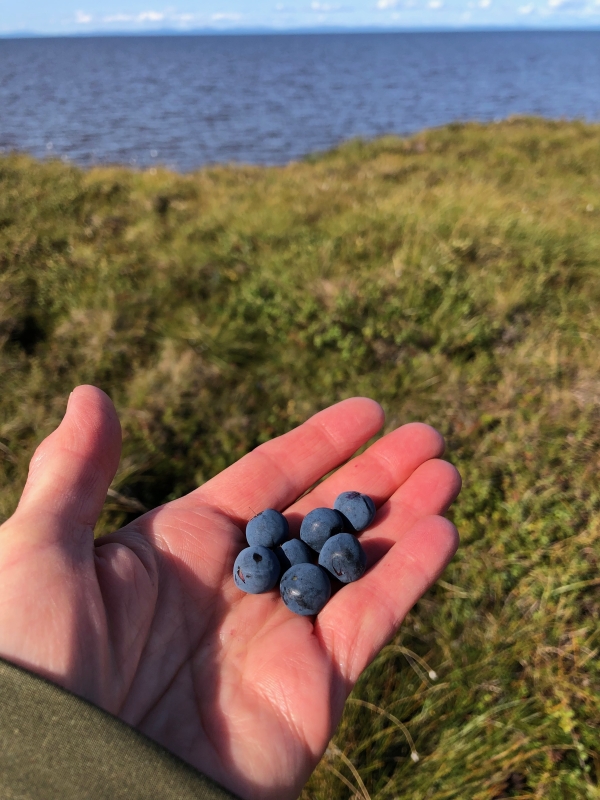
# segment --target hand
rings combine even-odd
[[[72,393],[63,423],[36,450],[18,510],[0,529],[0,656],[48,678],[125,720],[243,798],[295,798],[320,758],[339,721],[346,698],[360,674],[399,627],[406,613],[441,573],[457,548],[457,534],[451,523],[441,517],[459,491],[460,479],[454,467],[438,459],[444,448],[442,437],[426,424],[408,424],[382,438],[357,459],[343,463],[383,425],[381,406],[365,398],[348,399],[319,413],[288,434],[263,445],[189,495],[151,511],[115,533],[93,541],[93,530],[120,458],[121,436],[117,415],[109,398],[95,387],[81,386]],[[285,510],[293,531],[311,508],[330,504],[344,490],[360,490],[372,496],[379,509],[374,525],[360,537],[368,557],[368,571],[361,580],[338,591],[315,620],[294,615],[285,607],[276,590],[263,595],[245,595],[233,585],[232,570],[236,554],[245,546],[244,527],[248,519],[267,506]],[[342,467],[305,497],[297,500],[316,481],[342,463]]]

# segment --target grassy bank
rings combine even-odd
[[[21,155],[0,158],[0,520],[14,510],[33,448],[59,422],[71,387],[92,382],[112,395],[124,424],[124,456],[99,526],[104,531],[201,483],[258,444],[298,424],[314,411],[346,396],[363,393],[379,400],[387,411],[387,429],[418,418],[437,426],[448,440],[448,456],[462,471],[465,487],[453,514],[463,546],[443,577],[410,614],[400,635],[367,672],[350,701],[335,742],[305,790],[304,800],[463,798],[598,798],[600,773],[600,671],[598,666],[600,593],[600,127],[517,119],[489,126],[450,126],[409,138],[354,143],[286,168],[212,167],[189,176],[111,168],[83,172],[58,162],[41,164]]]

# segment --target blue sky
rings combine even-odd
[[[210,27],[223,30],[258,27],[281,29],[345,26],[356,29],[375,26],[399,29],[421,27],[518,26],[552,28],[588,28],[600,26],[600,0],[238,0],[182,0],[164,5],[158,0],[6,0],[0,0],[0,34],[22,31],[57,34],[63,33],[120,32],[125,31],[138,32],[169,28],[184,30]]]

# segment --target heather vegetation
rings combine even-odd
[[[376,398],[387,411],[387,429],[417,418],[438,426],[448,441],[447,457],[463,472],[464,490],[451,514],[462,536],[462,548],[442,578],[413,610],[399,635],[368,670],[354,692],[334,742],[303,793],[304,800],[399,799],[590,798],[600,797],[600,572],[600,126],[517,119],[494,125],[453,125],[407,138],[352,143],[283,168],[214,166],[189,175],[108,167],[84,171],[59,162],[40,163],[19,154],[0,158],[0,521],[14,510],[34,446],[59,422],[72,386],[92,382],[111,394],[125,429],[123,459],[98,528],[99,534],[191,489],[265,440],[284,432],[332,402],[358,393]]]

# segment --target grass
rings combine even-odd
[[[448,439],[448,457],[463,473],[465,487],[453,513],[463,544],[446,574],[410,613],[399,636],[372,665],[356,688],[334,741],[303,793],[303,800],[499,798],[598,798],[600,773],[600,577],[600,126],[515,118],[493,126],[452,125],[412,137],[353,142],[285,168],[211,167],[183,177],[163,170],[95,169],[85,172],[59,162],[40,163],[19,154],[0,158],[0,520],[14,510],[33,448],[59,422],[72,386],[86,381],[100,386],[114,398],[124,425],[124,456],[98,527],[100,533],[196,486],[260,443],[297,425],[313,412],[348,395],[363,394],[379,399],[387,413],[387,429],[418,418],[437,426]]]

